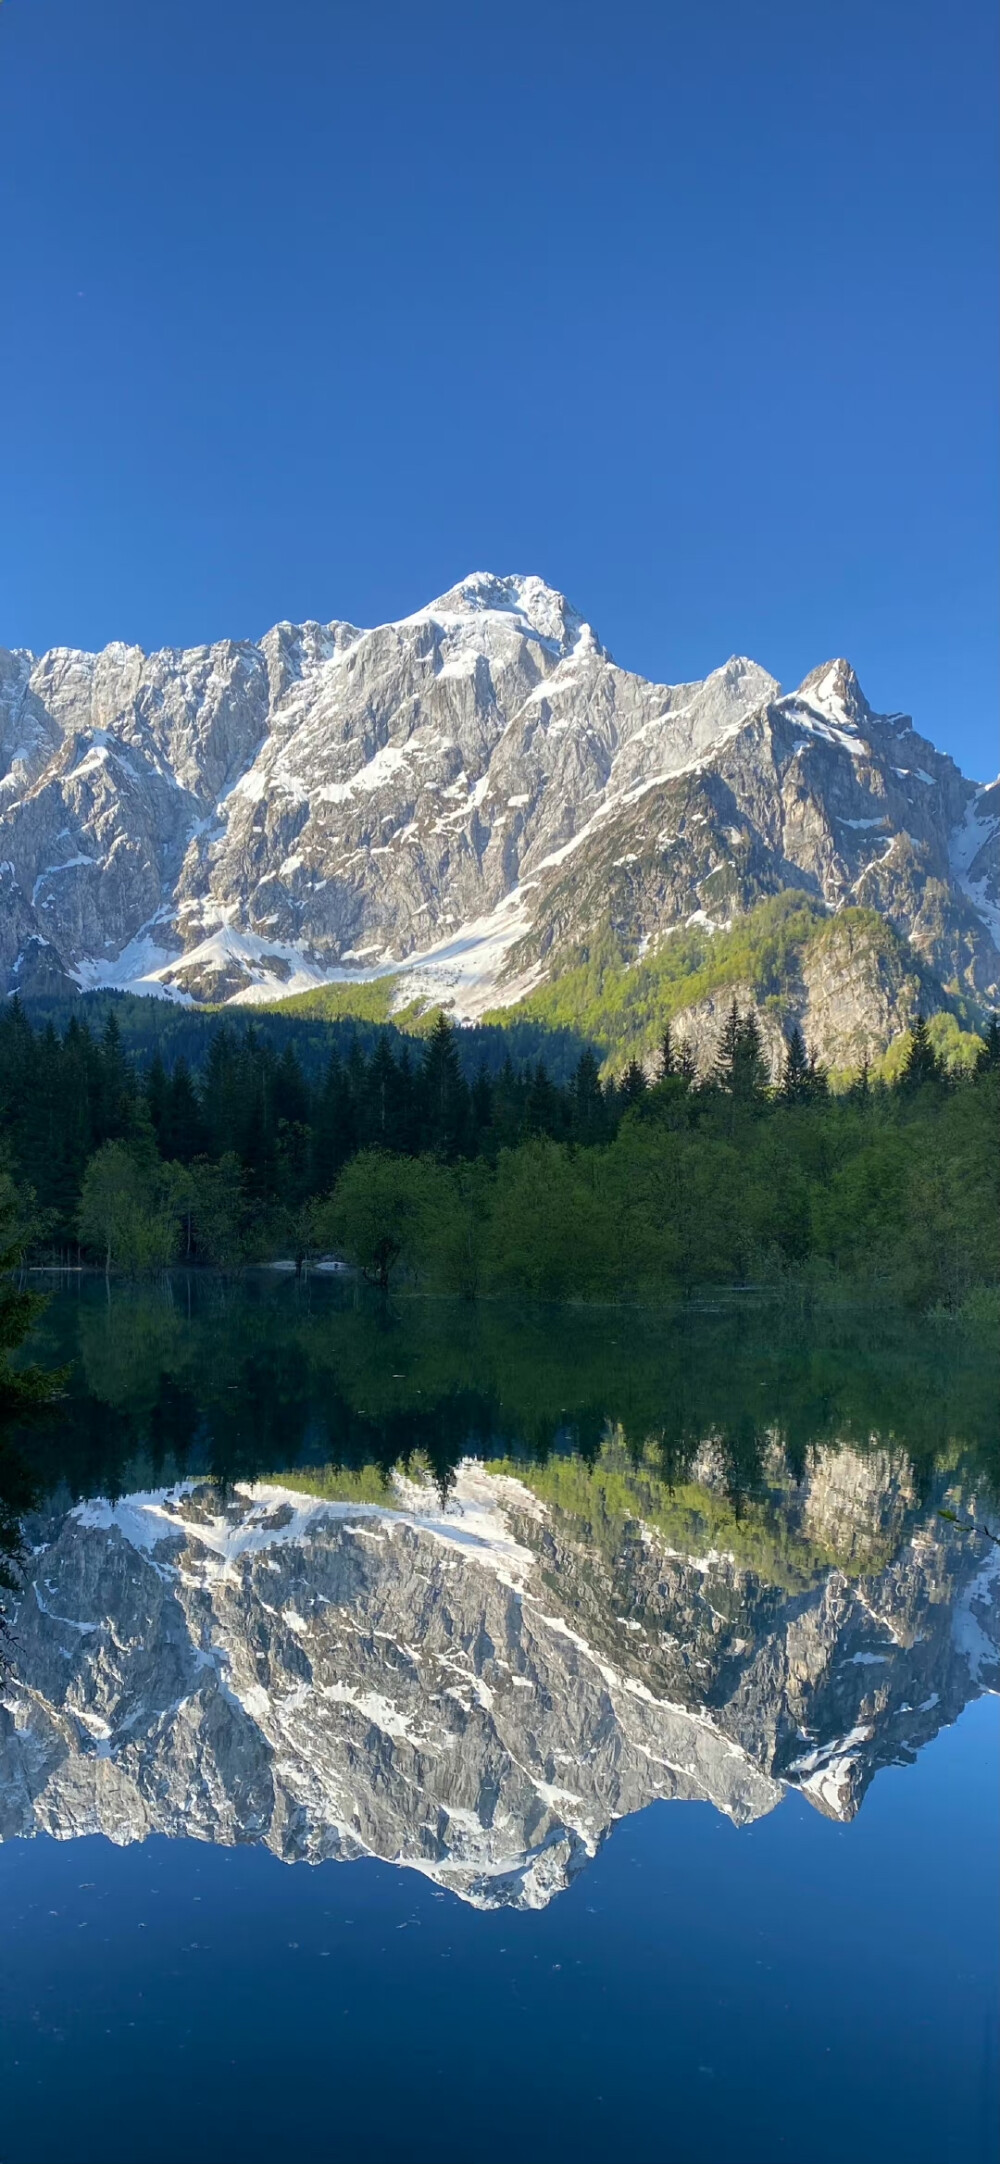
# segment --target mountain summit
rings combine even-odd
[[[873,715],[847,661],[823,663],[790,696],[754,661],[735,657],[699,683],[660,686],[618,667],[587,622],[541,578],[477,572],[408,618],[364,631],[346,623],[278,625],[261,640],[151,653],[117,643],[100,652],[0,653],[0,975],[6,990],[117,985],[194,1001],[259,1000],[329,982],[400,972],[400,998],[440,997],[461,1016],[512,1003],[574,962],[612,950],[625,967],[684,926],[725,927],[777,893],[797,889],[824,913],[871,909],[910,947],[925,1001],[996,1000],[1000,979],[997,785],[980,789],[898,715]]]

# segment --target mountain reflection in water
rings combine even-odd
[[[10,1612],[0,1733],[0,1836],[104,1834],[123,1844],[156,1832],[226,1844],[260,1840],[288,1862],[373,1855],[418,1869],[477,1906],[543,1907],[591,1857],[612,1822],[658,1798],[708,1800],[738,1824],[763,1816],[793,1787],[828,1817],[851,1819],[878,1767],[905,1761],[1000,1675],[999,1551],[972,1522],[978,1506],[993,1525],[989,1364],[945,1335],[930,1348],[903,1329],[879,1335],[763,1315],[486,1315],[415,1303],[395,1316],[327,1288],[234,1291],[183,1281],[156,1295],[60,1294],[32,1350],[76,1362],[74,1391],[47,1433],[17,1445],[38,1473],[22,1590]]]

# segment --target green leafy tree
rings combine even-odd
[[[492,1289],[550,1299],[605,1292],[610,1279],[608,1229],[605,1210],[589,1176],[584,1158],[546,1137],[537,1137],[500,1156],[497,1166],[488,1232],[487,1277]]]
[[[388,1292],[394,1273],[417,1264],[423,1250],[428,1225],[429,1169],[425,1161],[398,1157],[378,1150],[360,1152],[343,1170],[327,1209],[317,1212],[317,1230],[331,1249],[339,1250],[379,1290]]]
[[[227,1151],[216,1164],[204,1159],[197,1160],[189,1171],[189,1206],[198,1256],[225,1271],[240,1271],[261,1253],[261,1214],[248,1190],[248,1181],[236,1153]]]
[[[177,1257],[184,1200],[169,1169],[148,1162],[134,1149],[121,1141],[106,1142],[91,1158],[84,1173],[79,1212],[79,1230],[83,1245],[98,1254],[108,1274],[114,1269],[133,1276],[165,1268]]]

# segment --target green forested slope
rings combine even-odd
[[[549,1028],[573,1028],[598,1048],[613,1067],[647,1055],[658,1045],[665,1024],[702,1001],[738,986],[786,1031],[801,1001],[804,971],[850,951],[852,970],[876,969],[889,1000],[933,1010],[942,992],[909,946],[875,910],[850,908],[832,915],[802,891],[789,891],[760,904],[723,931],[695,924],[668,934],[655,952],[638,961],[624,958],[611,933],[586,953],[570,954],[550,980],[513,1007],[487,1016],[498,1023],[530,1019]],[[933,1014],[931,1028],[936,1049],[953,1065],[969,1064],[979,1049],[969,1004],[956,996],[948,1009]],[[906,1048],[888,1056],[887,1074],[895,1071]]]

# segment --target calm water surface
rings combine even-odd
[[[66,1400],[45,1427],[0,1441],[0,1506],[23,1527],[22,1584],[8,1599],[0,1735],[0,2000],[3,2070],[0,2164],[200,2164],[200,2159],[588,2160],[984,2164],[996,2154],[998,1625],[996,1367],[948,1330],[718,1309],[669,1317],[357,1302],[350,1288],[263,1280],[238,1288],[181,1277],[143,1294],[84,1280],[57,1292],[31,1350],[71,1368]]]

